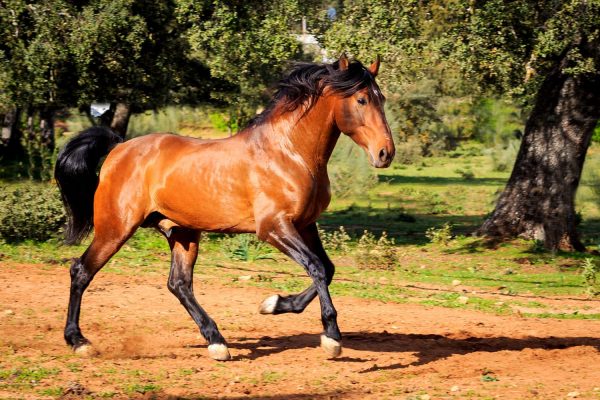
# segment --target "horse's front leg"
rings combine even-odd
[[[281,217],[267,222],[263,221],[257,234],[261,238],[274,246],[298,263],[303,266],[313,280],[313,284],[320,300],[321,310],[321,317],[325,333],[321,335],[321,347],[327,352],[330,357],[338,357],[341,353],[341,334],[337,322],[337,313],[333,305],[328,288],[328,275],[323,261],[310,249],[305,240],[295,227],[292,222],[285,217]]]
[[[259,313],[265,314],[301,313],[317,295],[316,286],[313,284],[301,293],[284,296],[274,295],[269,297],[262,302],[259,308]],[[314,223],[299,231],[299,232],[308,247],[321,261],[325,269],[327,286],[331,283],[335,271],[335,267],[326,253],[323,247],[318,231],[316,223]]]

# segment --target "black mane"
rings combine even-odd
[[[276,106],[284,112],[293,111],[305,103],[307,104],[306,113],[311,108],[322,94],[326,87],[332,88],[333,92],[344,97],[351,96],[361,89],[368,88],[370,97],[380,96],[373,75],[358,61],[352,61],[346,70],[339,70],[339,60],[331,64],[311,63],[304,62],[295,63],[286,76],[278,83],[275,95],[269,106],[260,114],[255,117],[249,122],[248,126],[258,125],[266,120],[271,114]]]

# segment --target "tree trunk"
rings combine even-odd
[[[120,135],[125,140],[129,121],[131,114],[131,108],[129,104],[123,103],[117,103],[115,107],[114,114],[111,121],[110,125],[111,129]]]
[[[17,108],[13,108],[6,113],[0,121],[1,124],[2,122],[0,140],[0,153],[4,159],[18,159],[22,158],[25,152],[21,141],[22,133],[20,123],[21,113],[21,109]]]
[[[125,139],[131,114],[131,105],[126,103],[122,103],[111,103],[109,109],[99,117],[99,125],[108,127]]]
[[[527,122],[520,149],[510,178],[498,201],[494,211],[478,230],[476,234],[499,238],[521,237],[543,241],[546,248],[553,250],[559,249],[585,251],[576,229],[575,194],[579,183],[587,149],[594,129],[600,116],[600,76],[596,74],[565,75],[558,67],[554,72],[547,76],[538,93],[535,106]]]
[[[54,110],[49,108],[44,108],[39,112],[40,118],[40,125],[41,145],[51,152],[54,150],[55,146],[54,116]]]

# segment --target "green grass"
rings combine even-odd
[[[0,388],[4,387],[15,388],[32,388],[38,385],[43,380],[58,375],[61,371],[56,368],[32,367],[26,367],[24,366],[19,368],[5,369],[0,369]]]
[[[123,386],[123,390],[126,394],[130,395],[143,394],[151,392],[156,392],[161,390],[161,386],[150,383],[131,383]]]

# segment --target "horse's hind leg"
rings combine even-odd
[[[84,354],[92,351],[90,343],[82,334],[79,325],[80,310],[83,293],[89,285],[95,275],[120,248],[125,241],[129,238],[134,229],[117,237],[107,235],[97,231],[92,243],[80,258],[75,260],[70,268],[71,284],[67,320],[64,335],[66,342],[78,353]]]
[[[201,333],[208,343],[208,351],[211,358],[224,361],[230,359],[230,355],[225,341],[218,329],[216,324],[198,303],[195,298],[193,291],[193,270],[198,252],[198,244],[200,236],[200,232],[176,227],[170,229],[170,234],[167,236],[172,253],[171,268],[168,283],[168,288],[178,299],[196,323],[200,329]]]
[[[274,295],[269,297],[262,302],[259,308],[259,313],[265,314],[301,313],[317,295],[317,291],[315,285],[311,284],[312,285],[300,293],[286,296]],[[316,224],[312,224],[299,232],[302,237],[309,248],[321,261],[325,269],[327,286],[331,283],[336,268],[329,258],[324,249],[318,233]]]

